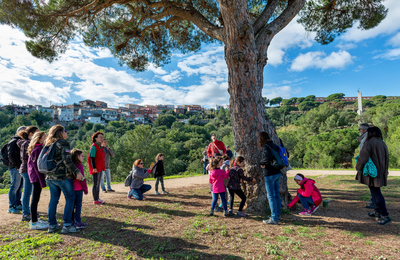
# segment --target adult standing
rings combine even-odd
[[[48,209],[48,215],[49,223],[48,232],[51,233],[55,232],[61,229],[61,226],[57,224],[56,213],[61,192],[64,194],[65,202],[63,218],[64,222],[63,224],[62,233],[74,233],[79,231],[72,223],[72,215],[75,198],[73,179],[83,180],[83,176],[78,168],[73,164],[70,149],[70,145],[66,140],[68,136],[65,128],[61,125],[56,125],[50,128],[48,136],[45,143],[45,146],[50,146],[54,144],[54,155],[53,160],[58,163],[54,174],[46,174],[46,182],[50,190],[50,201]]]
[[[144,179],[148,177],[152,170],[154,166],[154,162],[149,169],[144,168],[144,164],[142,160],[141,159],[137,159],[134,163],[132,169],[132,180],[130,186],[130,191],[128,194],[128,198],[132,198],[133,197],[137,200],[142,200],[145,198],[143,194],[151,189],[151,185],[145,184],[144,183]]]
[[[271,212],[271,217],[267,220],[263,220],[264,223],[269,224],[279,224],[280,219],[281,207],[281,200],[279,192],[279,182],[281,175],[280,169],[273,168],[271,164],[274,158],[272,151],[272,148],[279,155],[279,147],[273,143],[268,133],[266,132],[261,132],[258,137],[258,144],[262,151],[260,165],[263,171],[268,200]]]
[[[105,169],[102,173],[100,183],[102,191],[106,193],[109,192],[114,192],[116,191],[111,188],[111,176],[109,164],[110,164],[110,157],[115,157],[115,155],[113,151],[109,146],[108,148],[108,143],[106,139],[103,139],[102,146],[105,156]],[[106,179],[107,191],[104,184],[104,175]]]
[[[391,219],[387,210],[384,198],[381,192],[381,187],[387,186],[387,181],[389,161],[389,156],[388,149],[383,140],[381,130],[377,127],[370,127],[367,131],[367,138],[362,149],[356,166],[357,172],[356,178],[359,182],[368,186],[372,195],[375,207],[375,213],[368,213],[369,216],[377,218],[377,224],[382,225],[389,224],[391,223]],[[369,175],[364,175],[363,170],[370,158],[377,169],[377,176],[373,177]]]
[[[203,151],[202,156],[202,160],[201,160],[203,167],[203,175],[207,174],[207,170],[206,168],[209,162],[208,156],[207,153],[207,149],[209,147],[206,147],[206,149]]]
[[[92,137],[92,145],[89,152],[88,159],[89,168],[89,172],[92,177],[93,181],[92,193],[93,197],[93,203],[98,205],[106,203],[99,198],[100,186],[100,182],[102,173],[105,169],[105,153],[101,145],[103,142],[103,133],[98,131],[98,132],[94,133]]]
[[[22,138],[17,141],[17,145],[20,149],[20,154],[21,164],[19,169],[19,173],[23,180],[23,184],[22,207],[22,211],[23,215],[21,221],[30,221],[31,217],[29,204],[33,186],[29,178],[27,164],[28,166],[28,157],[29,159],[28,151],[28,147],[31,139],[34,134],[39,129],[35,126],[29,126],[23,131],[21,131],[17,134]]]
[[[357,140],[360,144],[359,145],[359,151],[361,152],[362,149],[365,142],[367,138],[367,131],[370,126],[366,123],[362,123],[361,125],[360,123],[359,130],[360,135],[357,139]],[[367,201],[366,209],[367,208],[369,208],[374,209],[375,207],[372,196],[372,194],[371,193],[371,197],[369,201]]]
[[[217,138],[216,134],[212,133],[211,138],[212,142],[208,145],[207,152],[210,162],[211,160],[211,159],[216,157],[217,156],[222,156],[226,154],[226,149],[224,143],[221,141],[217,140]]]
[[[19,169],[22,162],[20,156],[20,149],[16,142],[22,138],[18,136],[18,132],[26,130],[26,126],[21,126],[17,129],[15,137],[14,135],[7,145],[7,153],[10,164],[8,169],[10,174],[10,187],[8,195],[9,197],[9,208],[7,212],[14,214],[20,213],[22,209],[21,197],[22,191],[21,193],[22,187],[22,178],[19,173]]]

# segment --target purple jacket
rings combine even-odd
[[[37,160],[44,145],[40,144],[36,144],[34,149],[32,150],[31,154],[28,159],[27,168],[29,178],[31,183],[39,182],[42,188],[46,187],[45,176],[45,175],[39,172],[38,169],[37,164]]]

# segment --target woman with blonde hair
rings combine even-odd
[[[49,225],[48,232],[50,233],[55,232],[61,229],[61,226],[57,224],[56,214],[57,206],[62,191],[66,200],[63,218],[64,222],[62,230],[62,233],[74,233],[79,231],[72,223],[72,215],[75,198],[73,179],[82,180],[83,176],[79,170],[72,161],[69,143],[66,140],[68,136],[67,131],[62,125],[56,125],[50,128],[48,136],[45,143],[46,146],[55,145],[55,151],[53,159],[56,162],[60,162],[57,167],[54,173],[46,176],[46,182],[50,189],[50,201],[48,211]]]
[[[45,132],[41,131],[34,134],[30,143],[27,150],[28,156],[27,171],[29,176],[30,182],[33,187],[30,209],[31,218],[30,223],[30,228],[35,230],[44,229],[48,228],[48,222],[38,220],[37,213],[37,207],[40,199],[42,188],[46,187],[45,175],[38,171],[37,161],[41,151],[43,148],[43,144],[47,136]]]

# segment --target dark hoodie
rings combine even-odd
[[[20,154],[21,164],[19,170],[20,173],[27,173],[28,169],[27,171],[28,156],[29,158],[27,151],[30,141],[29,139],[21,139],[17,141],[17,146],[18,146],[20,150]]]
[[[22,162],[21,163],[20,153],[20,149],[17,144],[18,140],[19,140],[22,138],[18,136],[13,136],[8,144],[8,157],[10,162],[9,169],[9,170],[14,168],[19,169]]]
[[[154,178],[161,177],[165,175],[164,167],[163,162],[163,160],[158,160],[154,167],[153,172],[154,170]]]

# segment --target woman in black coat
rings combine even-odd
[[[391,223],[391,219],[387,210],[384,197],[383,196],[380,188],[387,185],[389,158],[388,149],[382,138],[382,133],[378,127],[370,127],[367,131],[367,139],[360,153],[359,159],[356,166],[357,172],[356,180],[363,184],[368,185],[375,205],[375,213],[368,213],[369,216],[377,219],[377,224],[382,225],[389,224]],[[363,174],[363,170],[370,157],[377,169],[377,177],[365,176]]]

